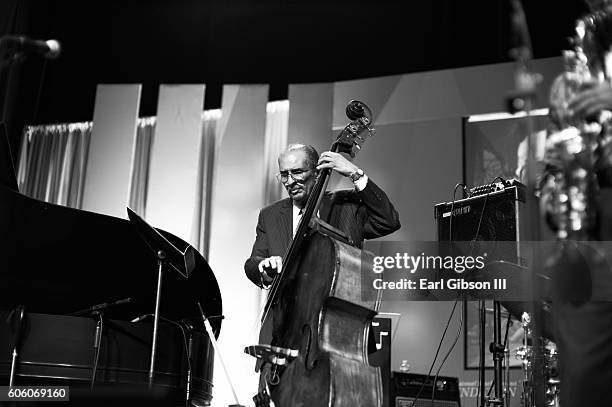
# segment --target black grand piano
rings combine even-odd
[[[21,305],[25,309],[18,362],[13,385],[70,385],[71,390],[91,387],[95,352],[93,346],[100,314],[73,316],[76,311],[89,309],[96,304],[109,304],[119,301],[120,305],[104,307],[94,388],[130,389],[147,384],[152,335],[152,318],[143,317],[154,312],[157,281],[157,259],[129,221],[112,217],[50,204],[29,198],[18,192],[5,136],[0,130],[0,386],[8,386],[16,328],[15,310]],[[218,338],[221,323],[222,304],[219,288],[215,276],[204,258],[196,252],[195,268],[187,279],[172,270],[163,273],[163,278],[154,388],[180,405],[209,405],[212,398],[213,348],[204,327],[197,303],[201,304]],[[159,231],[182,251],[188,244],[168,232]]]

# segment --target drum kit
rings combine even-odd
[[[523,333],[523,344],[514,350],[514,354],[516,358],[521,360],[523,374],[521,402],[523,406],[530,406],[535,405],[534,388],[532,384],[534,380],[534,360],[535,354],[533,346],[539,346],[543,369],[542,373],[545,383],[545,400],[546,406],[559,407],[559,393],[560,387],[558,354],[555,343],[546,338],[541,337],[534,341],[533,334],[531,327],[531,316],[525,311],[521,317],[521,321]]]
[[[501,397],[490,398],[484,403],[495,404],[494,400],[498,399],[501,405],[509,405],[510,391],[510,380],[509,369],[512,364],[510,358],[513,357],[519,361],[522,370],[521,393],[521,405],[525,407],[536,406],[536,382],[543,382],[544,402],[547,407],[560,407],[559,397],[561,384],[559,373],[559,356],[554,339],[552,328],[551,304],[543,302],[540,309],[541,325],[545,325],[542,336],[534,336],[534,324],[530,313],[517,311],[529,308],[527,302],[501,302],[508,312],[502,311],[499,315],[504,318],[508,318],[508,326],[513,324],[520,323],[520,328],[513,333],[514,338],[520,336],[520,345],[511,348],[512,340],[506,339],[500,349],[500,353],[505,359],[503,371],[494,372],[495,377],[503,378]],[[494,309],[485,307],[485,313],[493,314],[495,319],[497,317]],[[495,359],[495,353],[492,346],[491,351]],[[494,371],[498,367],[494,365]]]

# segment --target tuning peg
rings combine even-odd
[[[369,126],[368,125],[367,129],[370,136],[372,136],[376,133],[376,129]]]

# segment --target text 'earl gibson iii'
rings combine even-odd
[[[455,290],[505,290],[507,286],[507,282],[505,278],[496,278],[491,281],[467,281],[463,279],[449,279],[429,280],[425,278],[415,279],[408,279],[404,278],[398,281],[384,281],[381,279],[375,279],[373,283],[374,289],[391,290],[442,290],[446,289]]]

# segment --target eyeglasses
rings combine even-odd
[[[308,169],[294,169],[296,170],[282,171],[276,174],[277,180],[283,184],[289,182],[289,175],[294,181],[299,182],[304,181],[309,171],[312,171]]]

